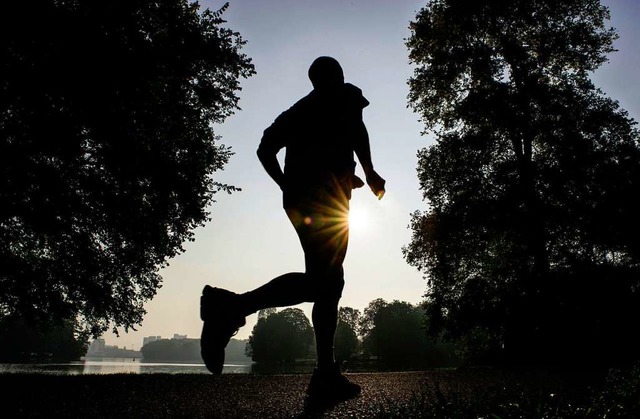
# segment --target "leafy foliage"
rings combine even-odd
[[[58,361],[73,361],[77,360],[86,353],[88,344],[86,337],[77,333],[73,322],[67,321],[61,323],[49,322],[36,327],[32,326],[19,317],[9,316],[2,316],[0,320],[0,343],[0,362]]]
[[[370,341],[375,325],[376,316],[379,311],[388,304],[383,298],[378,298],[369,302],[369,304],[365,308],[362,315],[359,319],[358,326],[359,334],[361,337],[363,344],[363,352],[367,355],[372,355],[370,352],[371,345]]]
[[[389,303],[382,299],[376,299],[371,302],[365,310],[365,316],[360,328],[363,332],[363,344],[365,353],[375,356],[386,366],[408,368],[415,367],[452,366],[458,363],[453,345],[440,343],[437,339],[429,338],[424,329],[425,324],[424,311],[419,307],[406,302],[395,300]]]
[[[0,253],[0,314],[18,314],[32,324],[47,319],[76,319],[96,337],[111,327],[129,329],[141,323],[145,311],[142,305],[154,296],[162,281],[158,271],[174,256],[183,251],[183,242],[193,239],[193,230],[208,220],[207,208],[217,191],[236,189],[213,181],[213,173],[223,168],[232,153],[229,148],[219,144],[212,128],[238,109],[239,79],[255,73],[249,58],[239,52],[244,42],[238,34],[223,26],[222,14],[228,5],[213,13],[185,0],[120,0],[101,2],[86,0],[52,0],[33,3],[3,1],[0,10]]]
[[[161,339],[151,342],[146,343],[140,350],[145,361],[161,361],[165,362],[169,361],[184,362],[202,362],[201,354],[200,339],[181,338],[174,338],[170,339]],[[245,340],[231,339],[225,350],[225,361],[236,362],[245,362],[249,360],[244,356]]]
[[[279,312],[269,311],[268,315],[259,315],[258,320],[252,331],[245,351],[256,363],[290,363],[298,359],[310,356],[314,341],[313,329],[308,319],[302,310],[298,308],[287,308]]]
[[[336,330],[334,343],[335,349],[335,357],[336,361],[341,362],[346,361],[358,355],[360,347],[360,342],[357,334],[358,326],[361,314],[359,310],[349,307],[339,307],[338,322]]]
[[[640,187],[640,150],[635,123],[626,112],[593,85],[588,76],[606,61],[617,35],[614,29],[605,27],[609,11],[596,0],[483,0],[469,3],[457,0],[433,0],[417,14],[407,46],[416,69],[410,81],[410,104],[421,116],[427,130],[435,134],[436,144],[419,151],[418,178],[429,210],[414,213],[411,224],[413,235],[411,243],[403,249],[406,260],[424,272],[428,280],[426,303],[430,333],[464,342],[471,353],[502,351],[519,360],[590,360],[595,356],[601,359],[613,341],[626,357],[638,351],[622,321],[638,318],[640,257],[637,195]]]

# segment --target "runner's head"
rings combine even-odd
[[[308,75],[315,89],[323,89],[335,87],[342,85],[344,82],[344,76],[342,68],[336,59],[326,56],[321,56],[314,60],[308,71]]]

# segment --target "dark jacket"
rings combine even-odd
[[[276,154],[284,147],[286,151],[284,168],[285,184],[283,191],[284,207],[295,205],[296,201],[305,197],[315,189],[337,183],[347,184],[355,172],[354,145],[362,134],[359,128],[362,122],[362,110],[370,103],[363,97],[361,89],[347,82],[338,88],[330,90],[314,90],[276,118],[272,125],[265,130],[259,146],[259,152]]]

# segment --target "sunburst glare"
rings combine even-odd
[[[349,226],[351,230],[358,231],[366,230],[369,225],[369,215],[366,209],[362,207],[356,206],[351,206],[348,219],[349,221]]]

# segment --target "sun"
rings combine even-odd
[[[349,228],[353,230],[364,230],[368,227],[369,223],[369,217],[367,212],[364,208],[360,207],[351,207],[349,213],[348,222],[349,220]]]

